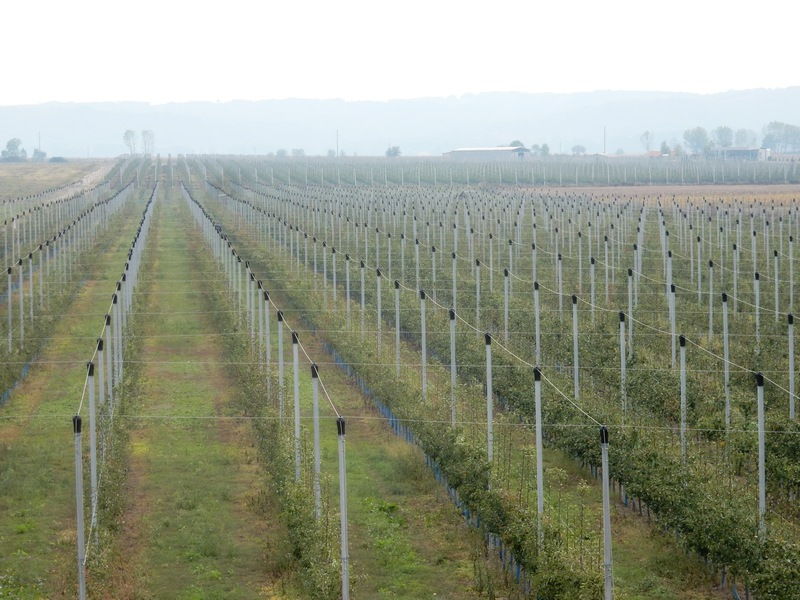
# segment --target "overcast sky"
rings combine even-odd
[[[738,89],[800,85],[797,46],[797,33],[800,4],[797,0],[761,0],[757,2],[706,0],[509,1],[397,0],[391,2],[351,0],[224,1],[142,0],[130,2],[45,0],[4,2],[0,36],[4,50],[0,105],[64,101],[145,101],[155,103],[206,100],[297,98],[336,98],[366,100],[456,95],[489,91],[562,92],[601,90],[659,90],[707,93]]]

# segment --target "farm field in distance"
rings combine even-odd
[[[130,156],[117,159],[0,165],[0,199],[6,272],[0,291],[0,599],[476,599],[602,600],[611,588],[617,600],[800,599],[800,428],[795,364],[800,182],[796,166],[711,161],[595,164],[575,159],[470,165],[441,159],[284,158],[218,155]]]

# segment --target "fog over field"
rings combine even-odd
[[[662,140],[672,145],[683,142],[683,131],[699,125],[710,130],[721,125],[758,131],[770,121],[800,123],[800,86],[778,89],[756,89],[713,94],[603,91],[567,94],[495,92],[470,95],[385,101],[356,101],[309,99],[154,104],[140,103],[56,103],[0,107],[0,135],[20,137],[27,148],[34,148],[37,134],[41,132],[43,149],[51,156],[114,156],[127,152],[121,136],[126,129],[155,131],[157,153],[264,153],[301,148],[308,154],[324,154],[335,147],[338,128],[340,149],[348,155],[382,155],[389,145],[399,145],[404,156],[435,155],[462,146],[497,146],[518,138],[528,145],[548,143],[553,153],[568,153],[574,145],[583,145],[589,153],[603,152],[603,131],[606,127],[606,150],[611,154],[621,148],[630,153],[643,153],[640,134],[651,130],[655,149]]]

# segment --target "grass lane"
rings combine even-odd
[[[213,314],[189,314],[210,310],[203,294],[195,289],[206,284],[175,281],[189,278],[203,249],[201,238],[191,228],[188,213],[179,201],[172,196],[160,199],[153,227],[147,276],[150,283],[143,311],[150,313],[142,327],[140,384],[129,410],[146,418],[132,419],[128,476],[124,491],[127,501],[117,546],[111,558],[115,573],[104,583],[104,597],[122,598],[225,599],[276,597],[269,575],[280,540],[275,527],[266,524],[261,495],[262,477],[249,436],[249,425],[245,422],[215,418],[236,414],[230,405],[237,386],[221,363],[226,360],[218,337],[199,335],[214,330]]]

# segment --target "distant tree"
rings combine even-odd
[[[618,148],[615,153],[616,155],[620,156],[624,155],[625,152],[623,148]]]
[[[27,152],[21,147],[22,143],[19,138],[12,138],[7,141],[6,147],[0,154],[3,160],[10,162],[27,160]]]
[[[303,149],[301,148],[291,149],[291,155],[294,157],[304,157],[305,153]]]
[[[582,145],[574,145],[571,150],[573,155],[584,155],[586,152],[586,148]]]
[[[544,157],[550,156],[550,152],[549,145],[545,143],[544,145],[543,143],[540,149],[540,155]]]
[[[136,133],[132,130],[129,129],[124,132],[123,136],[123,140],[128,149],[130,155],[134,155],[136,148]]]
[[[662,156],[666,156],[670,155],[670,148],[666,141],[662,141],[660,148],[660,153]]]
[[[515,140],[509,143],[510,148],[511,147],[525,147],[523,143],[519,140]]]
[[[276,157],[281,158],[283,158],[287,156],[287,151],[284,149],[278,149],[276,153]]]
[[[653,134],[649,130],[643,132],[640,136],[640,141],[646,152],[649,152],[653,138]]]
[[[398,157],[401,155],[401,151],[399,146],[389,146],[385,152],[386,157],[393,158]]]
[[[778,152],[795,152],[800,150],[800,127],[782,122],[770,122],[764,129],[764,136],[762,145]]]
[[[702,127],[694,127],[696,128],[686,130],[683,136],[684,140],[693,153],[698,154],[706,151],[709,146],[709,138],[706,129]]]
[[[733,143],[734,133],[730,127],[726,126],[719,126],[713,130],[712,135],[715,144],[720,147],[725,148],[731,147]]]
[[[35,162],[44,162],[46,159],[46,152],[44,152],[37,148],[38,149],[35,149],[32,156],[32,160]]]
[[[681,144],[675,143],[672,147],[672,154],[677,157],[681,156],[685,153]]]
[[[530,149],[532,155],[537,156],[541,154],[541,147],[537,144],[533,144]]]
[[[154,145],[155,139],[153,130],[141,130],[141,136],[143,149],[143,153],[147,155],[152,155],[154,149]]]
[[[336,157],[336,153],[335,150],[331,149],[330,148],[327,152],[327,157],[330,158],[334,158]]]
[[[741,128],[736,130],[734,138],[735,140],[735,145],[739,147],[754,147],[757,143],[757,135],[755,131],[748,129]]]

